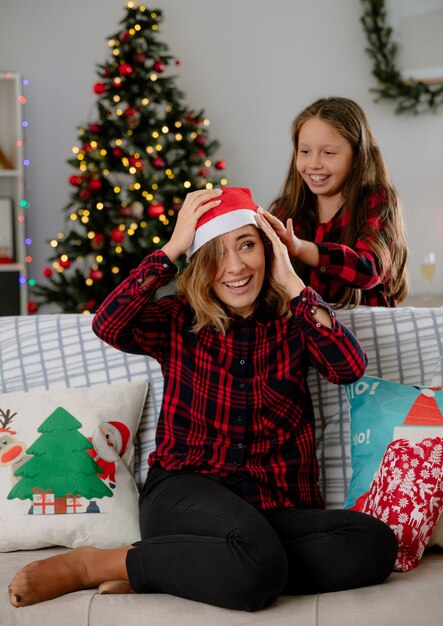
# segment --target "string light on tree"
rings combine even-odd
[[[188,191],[226,185],[228,180],[220,174],[228,166],[222,158],[213,158],[220,145],[208,135],[209,121],[203,111],[192,110],[185,102],[185,95],[175,84],[175,74],[180,62],[169,53],[168,46],[159,39],[159,26],[162,20],[162,11],[149,9],[145,5],[129,2],[119,31],[107,38],[109,59],[97,67],[97,76],[91,88],[98,101],[94,117],[78,128],[78,141],[68,162],[73,169],[68,178],[70,199],[64,210],[66,214],[66,233],[61,233],[50,241],[52,253],[42,276],[43,280],[34,287],[34,294],[39,303],[56,303],[65,312],[93,312],[113,288],[150,252],[168,241],[173,230],[178,212]]]

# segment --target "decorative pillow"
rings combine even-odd
[[[443,506],[443,439],[439,437],[433,439],[429,438],[415,444],[405,439],[396,440],[389,444],[368,493],[353,507],[380,519],[389,525],[396,535],[399,547],[395,567],[399,571],[407,571],[417,566],[427,545]]]
[[[107,548],[132,543],[140,539],[138,517],[138,492],[133,475],[134,441],[145,402],[148,386],[146,380],[91,387],[44,390],[0,394],[0,525],[3,530],[0,537],[0,551],[32,549],[56,545],[71,547],[86,545]]]
[[[366,498],[375,474],[381,463],[384,453],[391,442],[400,439],[404,439],[412,443],[417,443],[428,438],[443,437],[443,389],[404,385],[364,375],[358,382],[345,386],[346,393],[350,408],[351,425],[350,430],[352,475],[345,506],[360,509]],[[443,517],[438,523],[428,545],[443,545],[442,537]]]

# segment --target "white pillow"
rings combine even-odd
[[[145,402],[148,386],[146,380],[100,386],[5,393],[0,394],[0,528],[0,551],[25,550],[57,545],[69,547],[84,545],[107,548],[130,544],[140,539],[138,516],[138,491],[133,477],[134,441]]]

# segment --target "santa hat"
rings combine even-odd
[[[221,203],[208,211],[197,222],[194,239],[187,253],[188,259],[200,248],[206,243],[220,235],[222,235],[249,224],[257,226],[255,218],[256,213],[259,206],[253,201],[251,193],[248,188],[224,188],[220,197]]]
[[[115,449],[121,458],[125,453],[127,449],[130,438],[130,431],[124,423],[116,421],[110,421],[106,423],[107,429],[111,431],[116,443]]]

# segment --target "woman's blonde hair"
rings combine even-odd
[[[353,101],[342,97],[331,97],[318,100],[303,110],[293,121],[292,130],[293,154],[287,175],[280,196],[273,201],[270,210],[284,222],[291,217],[301,226],[300,238],[312,241],[317,218],[317,196],[312,193],[297,170],[296,163],[300,130],[305,121],[315,118],[325,121],[335,128],[351,145],[355,162],[343,189],[344,206],[349,212],[350,218],[344,241],[336,242],[352,246],[359,239],[365,239],[370,234],[371,238],[368,242],[381,266],[387,288],[387,294],[400,302],[407,296],[408,282],[406,270],[407,248],[404,223],[401,203],[365,114],[361,107]],[[380,219],[382,226],[381,232],[375,229],[368,233],[369,198],[376,194],[382,195]],[[349,287],[343,290],[343,295],[337,305],[342,306],[360,304],[362,290]],[[294,258],[295,271],[301,272],[303,264]]]
[[[217,271],[218,266],[223,254],[223,248],[222,237],[220,236],[209,241],[192,256],[187,266],[177,280],[177,291],[186,297],[195,313],[195,320],[192,328],[193,332],[198,332],[205,326],[209,326],[220,332],[225,333],[231,318],[230,311],[226,306],[215,294],[211,286]],[[256,309],[260,308],[261,314],[269,318],[290,313],[288,306],[289,296],[285,289],[272,278],[272,272],[273,252],[271,244],[262,231],[258,230],[264,244],[265,258],[265,276],[262,288],[256,302]]]

